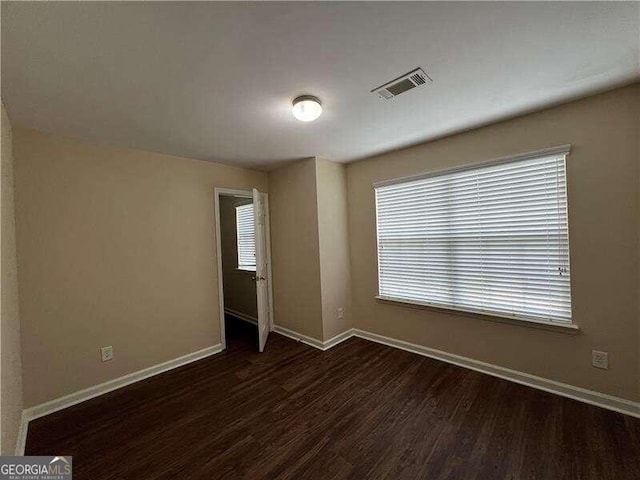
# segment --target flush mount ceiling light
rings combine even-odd
[[[293,101],[292,112],[295,118],[304,122],[309,122],[318,118],[322,112],[322,108],[319,98],[309,95],[305,95],[295,98]]]

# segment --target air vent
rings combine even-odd
[[[371,93],[375,93],[381,98],[387,100],[420,86],[432,84],[432,80],[420,67],[383,85],[372,90]]]

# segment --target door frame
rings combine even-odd
[[[224,304],[224,285],[222,259],[221,226],[220,209],[220,196],[227,196],[253,199],[253,192],[250,190],[245,190],[222,188],[215,187],[214,192],[215,234],[218,289],[220,325],[220,341],[222,350],[226,349],[225,309]],[[267,251],[268,299],[269,304],[268,308],[269,314],[269,330],[273,332],[274,320],[271,254],[270,226],[268,192],[265,195],[265,231]]]

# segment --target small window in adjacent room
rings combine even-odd
[[[389,300],[547,323],[571,325],[571,304],[566,174],[565,160],[569,150],[568,146],[530,154],[524,154],[505,160],[394,181],[375,184],[377,223],[379,299]]]
[[[236,207],[236,222],[237,240],[238,270],[256,271],[255,243],[254,220],[254,210],[252,202],[251,204],[241,205]]]

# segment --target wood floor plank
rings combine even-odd
[[[256,353],[253,326],[235,324],[230,326],[227,351],[30,422],[25,453],[32,455],[73,455],[74,479],[163,479],[170,478],[211,479],[417,479],[640,480],[640,420],[354,337],[324,352],[272,333],[264,354]]]

